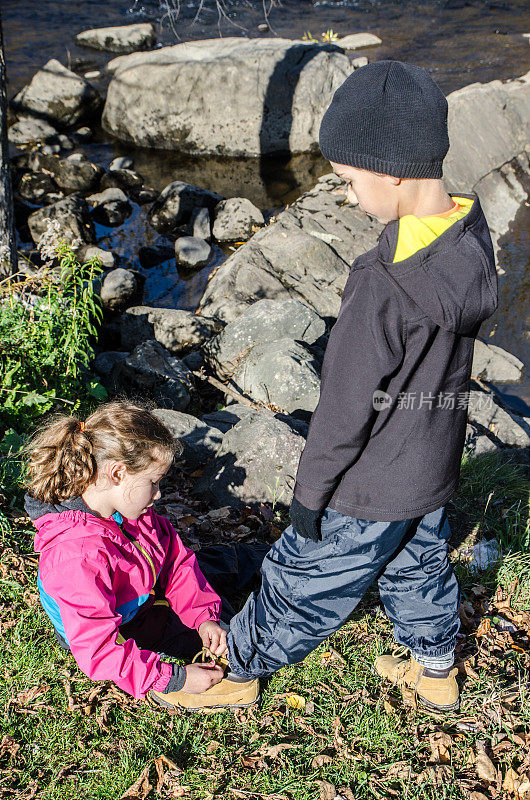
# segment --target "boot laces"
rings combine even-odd
[[[203,647],[193,658],[192,663],[196,663],[198,661],[205,663],[208,661],[213,660],[216,664],[218,666],[225,668],[229,666],[228,659],[224,656],[217,656],[210,651],[207,647]]]

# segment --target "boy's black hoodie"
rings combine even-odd
[[[475,337],[482,322],[492,314],[497,304],[497,276],[490,233],[477,196],[458,194],[475,200],[469,212],[426,247],[406,259],[393,264],[399,228],[398,220],[386,225],[375,248],[355,260],[343,294],[339,316],[331,332],[323,364],[320,400],[311,420],[307,442],[299,464],[294,495],[300,503],[316,511],[328,506],[344,514],[368,520],[389,521],[420,517],[446,504],[457,487],[466,428],[468,395]],[[391,397],[386,407],[374,410],[373,395],[378,389]]]

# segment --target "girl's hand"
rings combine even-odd
[[[193,694],[203,692],[221,681],[223,677],[224,671],[221,667],[216,666],[212,660],[210,663],[190,664],[185,666],[186,674],[186,679],[182,691]]]
[[[225,631],[214,621],[206,621],[201,624],[198,629],[198,632],[202,640],[204,647],[208,648],[212,654],[219,656],[224,655],[227,651],[227,636]]]

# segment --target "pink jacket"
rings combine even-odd
[[[160,691],[167,687],[172,673],[172,665],[163,662],[155,652],[140,649],[132,639],[117,644],[120,624],[132,618],[158,581],[170,605],[186,626],[196,629],[206,620],[219,621],[221,602],[199,569],[194,553],[185,547],[172,525],[151,509],[137,520],[123,520],[122,528],[134,541],[130,541],[113,518],[105,519],[77,510],[62,510],[42,504],[43,516],[32,517],[36,527],[35,550],[40,553],[38,581],[42,604],[55,627],[66,639],[81,670],[93,680],[112,680],[122,689],[137,698],[143,698],[151,688]]]

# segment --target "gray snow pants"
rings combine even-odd
[[[459,587],[447,556],[447,543],[450,533],[445,506],[419,518],[390,522],[375,522],[346,516],[328,507],[321,518],[322,541],[316,543],[299,536],[290,525],[266,555],[262,568],[262,588],[251,596],[241,611],[231,620],[228,641],[230,667],[235,674],[248,678],[267,676],[286,665],[300,662],[324,640],[344,625],[369,586],[377,579],[381,599],[387,615],[394,625],[395,640],[410,649],[419,662],[428,665],[448,658],[454,651],[459,624]]]

